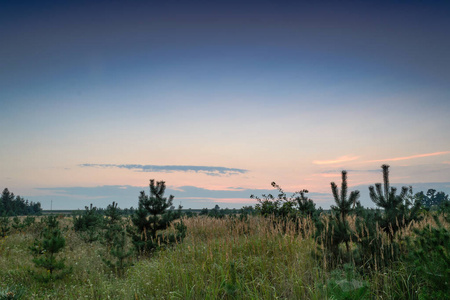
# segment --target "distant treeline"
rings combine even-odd
[[[219,218],[223,218],[227,215],[242,214],[248,214],[252,215],[257,213],[253,206],[245,206],[239,209],[233,208],[234,209],[225,208],[221,208],[217,205],[212,209],[205,208],[201,209],[187,209],[179,208],[177,209],[173,206],[168,209],[170,211],[179,211],[181,215],[187,217],[191,217],[199,215],[203,215],[211,217]],[[80,209],[68,210],[59,210],[42,210],[43,215],[57,214],[66,215],[80,215],[86,212]],[[133,207],[123,209],[117,208],[117,213],[123,216],[130,216],[134,214],[136,209]],[[95,207],[96,211],[99,215],[106,215],[106,209]]]
[[[30,202],[26,200],[18,195],[16,197],[13,192],[12,194],[6,187],[1,194],[0,203],[0,215],[12,216],[25,215],[40,215],[42,212],[41,204],[38,202]]]

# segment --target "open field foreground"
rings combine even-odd
[[[258,216],[251,216],[247,218],[229,217],[219,219],[203,216],[183,219],[184,224],[188,227],[184,242],[154,253],[149,257],[130,258],[134,265],[127,267],[123,276],[119,276],[103,263],[105,248],[99,241],[87,243],[74,231],[72,217],[59,216],[59,222],[67,245],[57,256],[65,258],[65,264],[73,269],[59,279],[44,280],[40,270],[32,262],[33,256],[29,249],[39,235],[41,224],[38,220],[24,232],[15,231],[0,239],[0,287],[2,299],[213,299],[413,299],[426,298],[427,282],[416,273],[412,260],[400,259],[379,270],[369,270],[363,266],[354,266],[355,254],[351,254],[347,263],[330,267],[326,254],[313,238],[315,229],[306,222],[297,226],[292,222],[279,222]],[[398,235],[414,239],[413,228],[423,228],[429,224],[437,226],[433,218],[429,216],[410,226]],[[407,256],[408,248],[403,237],[399,249]],[[442,221],[443,230],[447,230],[449,224]],[[351,242],[351,248],[356,251],[355,244]],[[446,281],[445,274],[438,274]]]

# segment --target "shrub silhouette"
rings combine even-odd
[[[359,191],[352,191],[348,199],[347,198],[347,172],[343,169],[342,174],[341,192],[339,196],[338,186],[333,182],[331,182],[331,187],[336,206],[332,204],[331,208],[333,213],[333,218],[337,226],[336,227],[334,233],[338,238],[339,243],[345,242],[347,252],[349,252],[349,242],[353,234],[349,226],[347,218],[350,213],[354,210],[357,204],[360,193]]]
[[[300,216],[307,216],[312,217],[316,213],[315,202],[306,196],[308,190],[304,189],[296,192],[290,197],[288,197],[281,187],[273,181],[271,185],[278,190],[278,194],[276,198],[271,194],[265,195],[264,193],[261,198],[257,196],[251,195],[250,198],[258,200],[258,204],[256,204],[255,209],[258,213],[265,217],[273,216],[278,219],[294,219]]]
[[[418,218],[418,212],[420,208],[420,202],[415,200],[415,203],[411,203],[408,198],[408,192],[412,193],[412,189],[404,186],[399,195],[396,194],[397,190],[395,187],[390,187],[389,180],[389,165],[384,164],[382,166],[384,186],[383,189],[381,183],[376,183],[375,186],[369,186],[370,196],[371,200],[380,208],[384,209],[384,212],[378,220],[379,225],[389,236],[392,241],[396,233],[401,229],[408,225],[412,221]]]
[[[163,235],[161,232],[169,227],[174,220],[180,217],[179,213],[167,210],[172,204],[174,196],[170,195],[168,198],[164,197],[166,187],[164,181],[155,182],[152,178],[150,181],[150,194],[148,197],[143,190],[140,192],[138,208],[131,219],[134,227],[129,229],[135,247],[139,254],[148,254],[152,251],[162,246],[181,241],[184,237],[186,231],[186,227],[181,221],[175,226],[177,233]]]
[[[356,206],[360,206],[358,199],[360,195],[359,191],[355,191],[351,192],[349,197],[347,197],[348,192],[347,177],[347,173],[344,169],[342,172],[342,180],[340,194],[336,183],[332,182],[330,184],[336,205],[331,205],[331,214],[328,216],[324,216],[320,219],[316,221],[317,232],[316,235],[318,242],[324,246],[331,256],[330,265],[336,264],[339,259],[343,259],[348,260],[350,252],[350,242],[354,238],[354,233],[350,227],[348,221],[348,216],[354,211]],[[339,247],[341,243],[345,243],[346,251],[346,257],[340,252]]]
[[[406,227],[414,220],[419,220],[420,198],[414,196],[411,187],[402,187],[401,193],[397,195],[397,189],[389,185],[389,165],[382,165],[383,177],[383,185],[379,183],[369,187],[371,200],[381,209],[373,209],[359,210],[359,218],[357,218],[356,226],[358,245],[357,255],[354,259],[360,264],[367,268],[378,269],[390,266],[392,262],[400,259],[402,255],[406,250],[402,241],[403,237],[398,234],[400,230]]]

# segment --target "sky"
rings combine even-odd
[[[273,192],[270,182],[274,181],[288,192],[306,189],[317,205],[327,209],[333,201],[329,182],[341,183],[340,170],[348,170],[349,190],[360,189],[362,205],[371,206],[367,186],[382,181],[381,164],[390,164],[390,184],[399,187],[412,185],[415,192],[432,188],[450,193],[450,20],[450,3],[443,1],[306,1],[137,1],[1,1],[0,9],[0,186],[32,201],[40,201],[44,209],[81,209],[90,203],[103,208],[114,200],[122,207],[136,207],[140,190],[148,191],[149,179],[164,180],[175,200],[185,208],[238,207],[257,204],[249,196]]]

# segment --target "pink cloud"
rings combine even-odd
[[[339,172],[336,171],[336,173],[317,173],[311,175],[315,177],[316,177],[333,178],[341,176]],[[307,180],[317,180],[314,178],[307,178],[309,179],[304,179]]]
[[[450,151],[445,151],[441,152],[438,152],[422,154],[415,155],[403,157],[391,158],[384,159],[378,160],[373,160],[367,162],[381,162],[392,161],[396,161],[412,159],[426,157],[433,156],[442,155],[450,153]]]
[[[344,162],[352,161],[357,159],[360,157],[358,156],[352,156],[354,157],[346,156],[342,156],[334,160],[318,161],[313,161],[314,164],[321,165],[332,164],[336,164]]]

